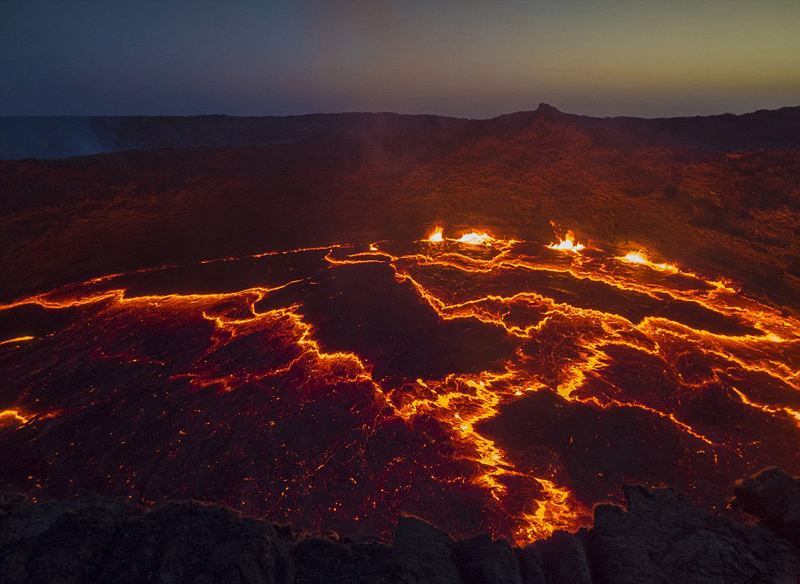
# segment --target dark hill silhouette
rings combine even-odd
[[[319,138],[359,135],[376,139],[401,140],[415,138],[424,151],[446,149],[466,139],[480,135],[504,136],[515,133],[537,119],[555,120],[588,132],[598,142],[615,146],[667,145],[725,150],[740,149],[788,148],[800,146],[800,107],[787,107],[772,111],[763,110],[748,114],[648,119],[627,117],[597,118],[564,113],[547,104],[540,104],[536,110],[503,115],[487,120],[470,120],[428,115],[405,115],[386,113],[315,114],[295,116],[236,117],[221,115],[196,116],[62,117],[0,117],[0,159],[67,157],[136,149],[251,146],[279,144]]]

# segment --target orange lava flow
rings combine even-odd
[[[28,335],[23,335],[25,336],[20,336],[4,340],[0,340],[0,345],[10,345],[17,344],[29,341],[34,339],[35,337]]]
[[[632,251],[617,259],[623,262],[646,266],[656,270],[672,273],[678,273],[679,269],[673,264],[663,262],[659,263],[651,261],[643,251]]]
[[[614,366],[626,358],[636,366],[647,362],[654,372],[690,397],[717,386],[747,409],[800,427],[800,408],[776,398],[752,395],[740,380],[756,377],[785,392],[800,391],[800,320],[741,293],[724,280],[705,277],[668,262],[653,262],[647,252],[588,248],[569,230],[557,243],[541,244],[504,239],[480,230],[450,238],[438,226],[421,241],[362,246],[345,244],[254,254],[250,258],[324,250],[325,269],[334,271],[349,266],[389,270],[397,285],[409,288],[438,322],[476,322],[502,334],[511,354],[482,371],[413,379],[380,378],[374,374],[374,363],[356,351],[327,349],[304,314],[302,300],[260,310],[258,304],[313,283],[303,276],[276,286],[255,286],[226,293],[133,295],[125,288],[91,288],[122,276],[118,274],[98,277],[66,293],[56,290],[0,305],[0,312],[31,304],[51,311],[106,303],[116,309],[140,309],[144,319],[149,309],[197,314],[212,333],[208,350],[189,369],[175,376],[198,388],[214,387],[229,393],[251,383],[297,372],[299,379],[365,383],[370,387],[380,410],[410,426],[428,416],[446,428],[456,448],[452,455],[473,470],[466,478],[505,510],[519,487],[533,493],[510,516],[515,542],[522,543],[586,524],[591,503],[577,498],[568,475],[555,465],[525,466],[483,428],[508,406],[539,392],[551,392],[558,400],[596,412],[631,411],[671,428],[697,451],[720,453],[734,448],[712,427],[701,427],[679,401],[652,394],[630,395],[629,379],[615,375]],[[271,332],[290,348],[276,363],[229,372],[209,364],[212,356],[252,330]],[[24,425],[35,415],[8,408],[0,412],[0,418]],[[624,310],[632,297],[651,304],[640,314]],[[584,289],[621,299],[602,304]],[[0,342],[7,346],[34,338],[27,335]],[[703,369],[683,364],[701,360]],[[225,308],[234,302],[246,310]],[[235,257],[206,262],[232,262]]]
[[[7,420],[14,423],[25,424],[29,422],[30,418],[22,414],[19,410],[13,409],[7,409],[5,410],[0,410],[0,424]]]
[[[800,328],[797,320],[783,316],[754,301],[743,299],[728,285],[681,270],[673,264],[652,262],[644,252],[632,252],[617,258],[620,262],[641,265],[659,272],[684,276],[708,287],[708,292],[673,288],[666,284],[643,284],[623,274],[580,262],[562,270],[575,278],[599,281],[624,291],[638,292],[653,296],[662,295],[697,304],[751,325],[762,333],[753,335],[726,335],[681,325],[666,319],[646,318],[637,325],[617,315],[557,303],[532,291],[520,292],[510,296],[494,295],[476,296],[460,302],[448,302],[423,284],[402,267],[406,264],[448,267],[474,274],[516,269],[529,270],[550,270],[554,268],[537,265],[526,258],[512,258],[508,253],[515,242],[482,238],[474,232],[452,242],[472,244],[497,244],[498,254],[488,259],[475,259],[454,251],[432,256],[389,256],[398,280],[411,283],[422,298],[445,320],[471,318],[503,328],[510,336],[533,339],[552,316],[567,314],[594,321],[602,329],[603,337],[581,339],[584,357],[565,367],[563,380],[554,388],[564,399],[586,403],[602,408],[637,408],[669,421],[679,430],[706,446],[722,447],[701,431],[680,419],[677,414],[635,401],[577,394],[587,379],[598,374],[609,358],[604,349],[607,345],[624,345],[666,359],[659,349],[659,336],[673,335],[698,346],[699,350],[726,363],[766,374],[800,391],[798,371],[777,360],[754,360],[741,357],[742,349],[783,342],[797,348],[800,341]],[[530,374],[507,370],[498,374],[487,372],[476,377],[452,376],[437,384],[434,398],[415,399],[401,410],[401,415],[409,417],[420,411],[433,412],[438,419],[445,419],[471,448],[470,457],[486,470],[475,480],[490,490],[495,499],[505,494],[505,488],[498,477],[518,474],[501,449],[474,428],[477,423],[496,415],[499,405],[543,386]],[[585,510],[570,499],[570,491],[550,478],[530,476],[543,487],[544,495],[530,510],[521,514],[517,537],[520,542],[548,535],[554,530],[575,527],[585,515]],[[510,324],[505,318],[509,306],[531,302],[546,305],[548,314],[537,324],[524,327]],[[796,423],[800,418],[797,411],[787,407],[775,408],[753,402],[737,391],[743,403],[768,413],[789,415]],[[585,246],[576,243],[571,231],[563,239],[546,247],[559,251],[581,252]],[[457,384],[464,384],[470,391],[447,389]],[[498,311],[490,309],[491,304],[505,307]],[[358,262],[358,254],[351,254],[352,261]]]

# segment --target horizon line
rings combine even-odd
[[[487,117],[475,117],[459,116],[429,113],[416,113],[398,112],[386,110],[340,111],[316,111],[293,114],[237,114],[215,113],[179,114],[28,114],[22,115],[0,114],[0,119],[63,118],[209,118],[213,117],[226,118],[289,118],[319,116],[372,115],[390,115],[412,117],[430,117],[470,121],[487,121],[509,116],[550,110],[565,115],[597,119],[626,119],[655,120],[720,117],[727,116],[740,117],[765,112],[776,112],[784,110],[800,108],[800,103],[770,108],[760,108],[739,113],[727,112],[704,114],[691,114],[668,116],[660,116],[614,115],[602,116],[563,111],[557,107],[541,101],[535,109],[516,110]]]

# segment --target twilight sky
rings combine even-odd
[[[800,104],[800,0],[654,1],[537,0],[521,1],[419,0],[296,0],[292,1],[208,0],[0,0],[0,115],[184,114],[218,113],[252,115],[350,111],[389,111],[481,117],[534,108],[543,100],[565,111],[595,115],[671,116],[744,111]]]

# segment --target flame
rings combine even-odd
[[[621,257],[622,261],[625,261],[629,263],[633,263],[642,265],[646,265],[650,262],[642,252],[628,252],[625,256]]]
[[[433,232],[428,236],[427,241],[431,243],[440,243],[444,241],[443,230],[442,226],[436,226]]]
[[[569,229],[563,239],[559,237],[559,242],[550,244],[547,247],[551,249],[562,251],[567,251],[577,253],[585,249],[585,245],[580,243],[576,243],[575,238],[575,233]]]
[[[457,239],[445,238],[442,226],[436,226],[433,231],[424,241],[437,244],[447,241],[452,241],[463,244],[476,246],[481,245],[489,245],[499,240],[486,232],[471,231],[463,234]],[[506,243],[514,243],[512,239]]]
[[[678,273],[680,270],[676,265],[664,262],[660,263],[654,262],[649,259],[644,251],[641,250],[629,252],[624,256],[617,258],[621,261],[628,263],[647,266],[654,270],[671,273]]]
[[[486,245],[491,243],[494,239],[492,236],[485,232],[479,233],[474,231],[463,234],[459,239],[455,240],[460,243],[471,245]]]

